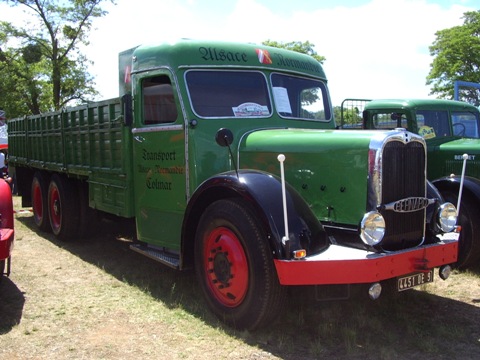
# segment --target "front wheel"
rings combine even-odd
[[[273,320],[280,310],[284,302],[286,295],[285,288],[279,284],[267,238],[264,232],[246,202],[240,199],[218,200],[209,206],[201,217],[197,230],[195,244],[195,265],[197,276],[208,305],[212,311],[219,319],[236,328],[252,330],[262,326]]]

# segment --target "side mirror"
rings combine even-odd
[[[232,131],[226,128],[222,128],[217,131],[217,132],[215,136],[215,140],[217,144],[223,147],[227,147],[232,143],[234,138],[233,135]]]
[[[124,120],[124,124],[127,126],[131,126],[133,122],[133,118],[132,99],[132,95],[128,93],[123,95],[121,99],[122,101],[123,112]]]

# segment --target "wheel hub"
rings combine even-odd
[[[57,215],[58,216],[60,212],[60,205],[58,200],[59,199],[55,200],[53,204],[53,208],[55,215]]]
[[[232,278],[231,271],[231,265],[229,261],[227,255],[229,254],[221,251],[215,254],[213,262],[213,267],[214,273],[218,281],[222,283],[224,286],[228,286],[228,281]]]
[[[211,231],[208,236],[204,254],[205,258],[206,271],[205,274],[208,285],[215,299],[225,306],[230,307],[235,307],[240,305],[246,296],[249,286],[249,278],[248,261],[241,243],[235,233],[225,227],[218,227]]]

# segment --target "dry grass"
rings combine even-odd
[[[355,359],[410,359],[414,357],[425,359],[464,359],[480,357],[480,268],[464,273],[457,272],[445,282],[437,278],[434,284],[396,296],[386,295],[374,303],[357,294],[351,300],[320,303],[306,300],[309,290],[296,288],[290,295],[288,312],[271,327],[252,333],[235,331],[218,322],[205,308],[192,273],[174,271],[129,250],[128,230],[106,223],[96,237],[83,242],[61,243],[49,234],[34,232],[31,212],[18,212],[16,216],[16,240],[12,264],[12,274],[0,284],[0,359],[146,359],[155,358],[178,359],[312,359],[329,357]],[[19,199],[15,198],[15,209],[19,211]]]

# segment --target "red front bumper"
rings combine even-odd
[[[389,253],[380,254],[336,245],[332,245],[323,253],[300,260],[274,260],[279,280],[282,285],[315,285],[338,284],[372,283],[440,266],[455,263],[458,255],[458,234],[448,234],[450,239],[445,239],[440,243],[418,247],[413,249]]]
[[[13,248],[14,234],[14,229],[3,228],[1,229],[0,230],[0,261],[3,260],[7,259],[10,255]]]

